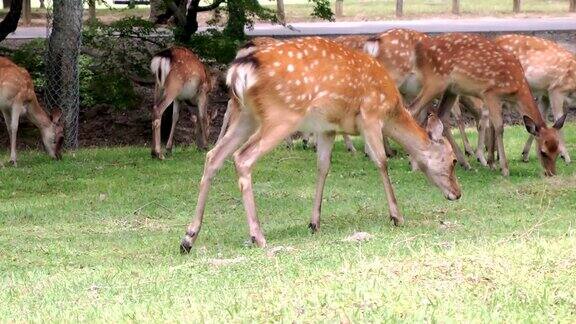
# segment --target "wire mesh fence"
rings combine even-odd
[[[51,110],[58,108],[62,110],[65,129],[65,145],[69,148],[76,148],[78,144],[79,120],[79,73],[78,62],[80,53],[82,25],[83,1],[79,0],[46,0],[47,14],[47,50],[45,55],[47,83],[45,97],[47,107]]]

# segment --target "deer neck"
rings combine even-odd
[[[36,98],[33,98],[27,108],[27,116],[29,120],[41,130],[42,134],[46,132],[51,128],[53,123],[50,118],[46,112],[39,104]]]
[[[532,91],[526,86],[519,91],[517,96],[518,106],[520,113],[529,117],[533,120],[538,127],[546,127],[545,121],[533,98]]]
[[[399,107],[399,112],[390,116],[385,122],[384,129],[385,134],[392,138],[400,144],[412,156],[420,156],[422,151],[424,151],[429,143],[429,139],[425,131],[416,121],[406,109],[402,107]]]

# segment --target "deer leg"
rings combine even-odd
[[[476,152],[476,157],[480,164],[484,166],[488,166],[488,162],[486,160],[485,153],[484,153],[486,145],[486,136],[488,131],[492,132],[490,128],[489,114],[488,110],[482,108],[480,118],[478,122],[478,140]],[[493,149],[493,144],[492,147]]]
[[[505,152],[503,138],[504,128],[502,114],[502,104],[498,97],[492,96],[488,96],[486,99],[486,103],[489,109],[490,117],[494,131],[494,136],[493,140],[495,140],[497,148],[498,153],[498,157],[501,169],[502,176],[509,176],[509,172],[508,165]]]
[[[200,182],[198,201],[194,218],[187,228],[186,234],[181,243],[181,252],[189,252],[201,228],[206,202],[212,179],[221,167],[226,159],[241,145],[245,142],[254,131],[256,127],[256,123],[253,116],[245,112],[241,112],[237,119],[233,120],[228,130],[222,139],[216,143],[216,146],[206,154],[206,159],[202,178]]]
[[[449,91],[445,91],[440,102],[438,109],[438,115],[444,125],[443,130],[443,134],[446,138],[452,147],[454,153],[459,164],[466,170],[470,170],[471,168],[469,163],[456,142],[452,135],[449,117],[450,117],[450,113],[449,113],[458,102],[458,96],[454,94]]]
[[[565,94],[559,91],[554,91],[550,93],[550,104],[553,116],[555,122],[563,116],[564,112],[563,106],[565,99]],[[571,162],[571,159],[567,150],[564,139],[564,135],[562,129],[559,130],[560,138],[560,155],[564,160],[567,164]]]
[[[466,133],[465,126],[460,106],[458,100],[453,107],[452,109],[452,113],[459,129],[461,135],[465,153],[468,157],[474,154],[474,151],[471,146]]]
[[[487,163],[490,169],[494,169],[496,168],[495,163],[495,137],[494,128],[491,123],[487,129],[486,136],[486,140],[487,146],[486,144],[487,158]]]
[[[343,138],[345,143],[345,145],[348,151],[354,154],[357,152],[356,148],[355,148],[353,143],[349,135],[345,134],[343,134]]]
[[[324,186],[331,162],[331,155],[334,142],[335,134],[330,132],[331,133],[322,133],[317,135],[317,175],[316,188],[313,209],[311,220],[309,226],[310,230],[314,233],[318,231],[320,226],[320,218]]]
[[[173,141],[175,130],[179,117],[179,108],[180,104],[178,100],[174,100],[173,103],[173,112],[172,123],[170,132],[166,147],[167,154],[171,154],[172,152],[173,145]]]
[[[393,188],[388,174],[387,165],[387,158],[383,143],[383,140],[381,130],[381,126],[376,123],[371,123],[368,121],[363,120],[362,123],[363,135],[367,144],[370,157],[378,168],[381,175],[387,199],[390,216],[395,225],[403,224],[404,220],[398,208]]]
[[[529,160],[529,156],[531,147],[534,140],[534,136],[533,135],[529,135],[522,152],[522,161],[524,162],[528,162]],[[546,120],[546,105],[545,105],[543,96],[539,96],[537,101],[540,112],[544,120]],[[550,101],[552,102],[551,98]]]
[[[383,143],[387,157],[394,157],[397,153],[391,146],[387,137],[383,135]]]
[[[275,147],[285,138],[296,130],[298,124],[295,118],[290,119],[289,117],[281,123],[270,125],[262,125],[239,150],[234,153],[234,159],[239,180],[239,186],[241,190],[249,228],[250,238],[253,243],[260,247],[266,247],[266,240],[261,230],[259,221],[257,215],[252,186],[252,170],[254,165],[258,159]]]
[[[433,84],[424,82],[422,89],[418,95],[410,105],[409,108],[413,117],[421,124],[424,123],[426,117],[425,110],[430,102],[440,94],[443,93],[446,88],[446,85],[438,83]]]
[[[233,107],[231,107],[232,101],[233,100],[229,100],[227,106],[227,107],[223,120],[220,132],[218,138],[217,142],[218,141],[223,137],[226,132],[226,128],[227,128],[229,122],[230,116],[232,112]]]
[[[13,166],[17,166],[17,135],[19,123],[20,113],[22,110],[21,106],[14,105],[12,111],[8,113],[4,113],[5,122],[7,123],[10,140],[10,162]]]
[[[161,151],[161,119],[164,112],[171,103],[174,102],[177,96],[177,92],[175,87],[166,87],[163,93],[163,97],[157,102],[155,104],[152,111],[152,153],[151,151],[152,156],[162,160],[164,156]]]
[[[208,146],[208,139],[210,130],[209,127],[209,122],[207,110],[208,98],[208,92],[201,90],[197,98],[198,114],[198,118],[199,122],[196,126],[196,141],[197,147],[202,150],[206,150]]]
[[[16,134],[13,134],[11,125],[12,123],[12,119],[10,111],[6,110],[4,112],[3,110],[3,115],[10,141],[10,155],[11,157],[10,160],[11,163],[12,159],[13,154],[14,156],[16,155],[15,148],[13,152],[12,146],[13,138],[16,138]]]

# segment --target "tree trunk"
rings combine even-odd
[[[29,26],[31,23],[32,18],[31,17],[31,0],[24,0],[23,5],[23,25],[25,26]]]
[[[452,0],[452,14],[457,15],[461,14],[460,13],[460,0]]]
[[[402,0],[396,0],[396,17],[402,17],[403,15],[403,7],[404,1]]]
[[[23,0],[13,0],[11,3],[10,10],[4,18],[0,23],[0,42],[4,40],[8,35],[16,30],[22,12],[22,8]]]
[[[519,13],[521,10],[521,0],[513,0],[513,12],[515,13]]]
[[[285,17],[285,13],[284,0],[277,0],[277,13],[278,21],[282,23],[284,23],[286,22]]]
[[[65,145],[69,148],[77,148],[78,144],[79,90],[79,78],[78,63],[81,41],[82,20],[83,8],[82,1],[72,0],[53,0],[53,19],[52,32],[47,41],[47,60],[46,64],[47,74],[47,92],[46,101],[51,110],[57,106],[62,110],[65,124]]]
[[[13,1],[9,0],[3,0],[3,8],[6,9],[10,9],[11,6],[11,2]]]
[[[335,16],[338,17],[342,17],[343,15],[343,0],[336,0],[335,5]]]
[[[570,0],[570,4],[569,11],[572,12],[576,12],[576,0]]]
[[[97,21],[96,14],[96,0],[88,0],[89,10],[89,24],[91,25],[95,25]]]

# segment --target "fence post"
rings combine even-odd
[[[457,15],[461,14],[460,13],[460,0],[452,0],[452,14]]]
[[[513,12],[515,13],[519,13],[521,10],[521,0],[513,0]]]
[[[576,12],[576,0],[570,0],[570,3],[569,12]]]
[[[335,5],[335,15],[338,17],[342,17],[343,15],[343,0],[336,0]]]
[[[396,0],[396,17],[402,17],[403,15],[403,6],[404,0]]]

